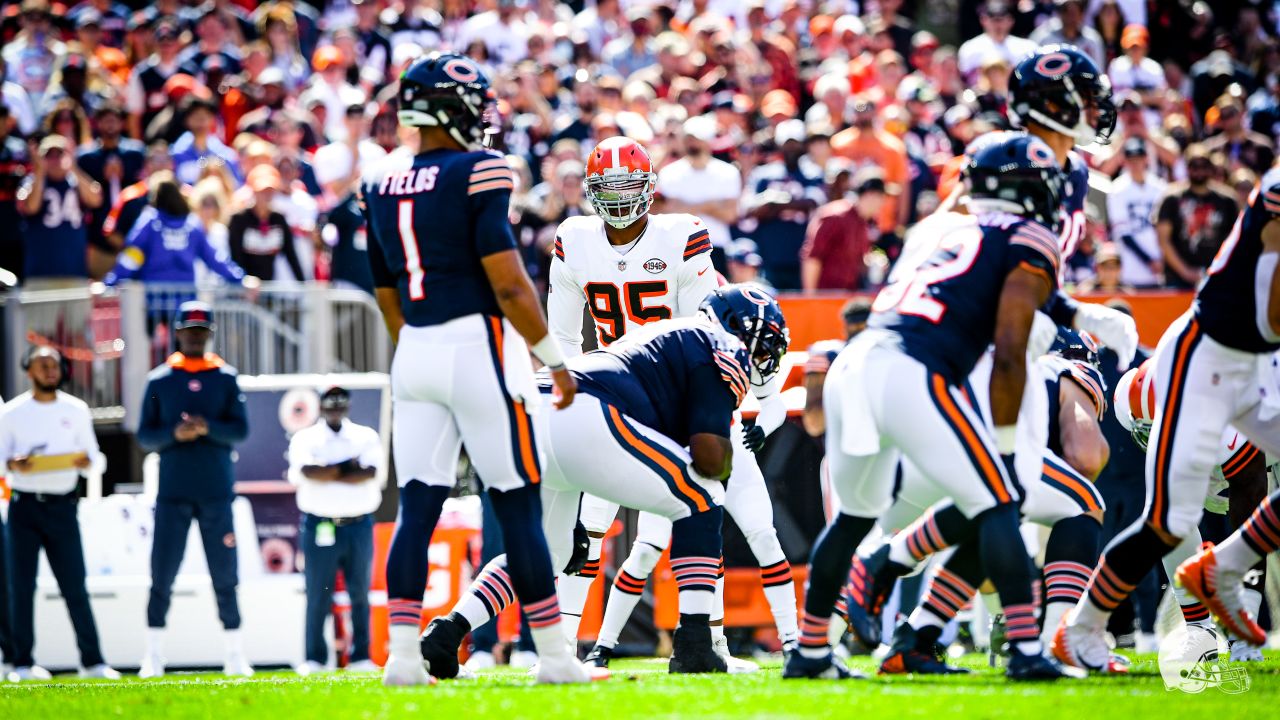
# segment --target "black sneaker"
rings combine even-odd
[[[855,641],[869,652],[878,647],[882,641],[882,616],[883,605],[892,591],[896,578],[889,568],[889,545],[885,543],[867,558],[855,556],[850,581],[853,585],[852,592],[846,594],[847,616],[849,630]]]
[[[446,616],[436,618],[431,621],[420,639],[420,646],[423,657],[427,663],[429,673],[438,679],[452,679],[457,677],[459,672],[458,650],[469,629],[462,624]]]
[[[893,641],[889,655],[883,660],[880,669],[880,674],[931,674],[935,675],[958,674],[969,674],[971,670],[947,664],[939,646],[931,642],[921,649],[916,630],[904,621],[895,630]]]
[[[683,620],[681,625],[675,630],[673,637],[673,651],[669,663],[669,672],[673,674],[727,673],[728,669],[726,661],[714,652],[709,625],[698,623],[683,624]]]
[[[604,668],[608,668],[610,661],[614,656],[614,649],[610,647],[596,644],[583,661],[584,664],[593,667]]]
[[[1054,660],[1040,654],[1033,655],[1020,653],[1016,647],[1010,647],[1007,666],[1005,672],[1006,677],[1011,680],[1024,681],[1050,681],[1059,679],[1067,676],[1060,665]]]
[[[798,648],[784,654],[783,679],[833,679],[837,680],[858,679],[864,679],[865,675],[849,669],[830,652],[820,658],[812,658],[802,655]]]

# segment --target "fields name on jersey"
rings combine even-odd
[[[409,195],[433,190],[439,170],[438,165],[401,171],[391,172],[384,175],[379,188],[379,195]]]

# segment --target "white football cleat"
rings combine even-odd
[[[8,675],[8,680],[13,683],[36,681],[44,681],[51,680],[52,676],[50,672],[42,667],[37,665],[15,667]]]
[[[304,661],[295,667],[295,673],[301,677],[305,677],[326,672],[327,669],[325,665],[314,661]]]
[[[146,655],[141,662],[138,677],[143,679],[158,678],[163,677],[166,672],[166,665],[165,660],[157,651]]]
[[[1241,639],[1233,639],[1230,644],[1230,658],[1231,662],[1261,662],[1265,659],[1263,655],[1261,647],[1253,645],[1246,641]]]
[[[592,677],[588,670],[574,656],[566,654],[559,656],[538,658],[536,682],[540,684],[559,684],[586,683],[591,681]]]
[[[370,659],[366,659],[349,663],[344,669],[344,672],[351,673],[371,673],[380,672],[381,668]]]
[[[223,675],[230,677],[248,678],[254,676],[254,670],[243,654],[236,652],[228,653],[223,669]]]
[[[428,674],[425,664],[421,658],[390,656],[383,670],[383,686],[408,686],[433,685],[438,681]]]
[[[1152,633],[1139,632],[1135,638],[1135,653],[1142,654],[1157,653],[1159,650],[1159,642],[1156,635]]]
[[[721,636],[713,641],[713,649],[715,653],[725,660],[729,674],[748,674],[758,672],[760,668],[758,664],[752,661],[736,658],[730,654],[726,637]]]
[[[1072,624],[1074,613],[1070,612],[1061,620],[1052,642],[1052,654],[1057,660],[1065,665],[1086,670],[1090,672],[1105,673],[1111,670],[1111,652],[1103,629],[1094,629],[1079,625]]]
[[[90,667],[80,669],[78,674],[80,678],[87,679],[94,679],[117,680],[121,679],[121,674],[116,670],[105,663],[101,663]]]
[[[496,660],[493,654],[487,651],[478,651],[471,654],[464,666],[470,670],[477,671],[490,669],[496,666]]]
[[[520,650],[513,651],[509,659],[509,665],[513,668],[531,668],[539,662],[539,656],[535,651]]]

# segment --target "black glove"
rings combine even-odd
[[[590,538],[585,527],[581,522],[576,522],[573,533],[573,547],[572,554],[562,572],[566,575],[575,575],[581,572],[588,561],[589,557]]]
[[[764,430],[753,421],[744,421],[743,430],[743,434],[744,446],[753,453],[758,453],[763,447],[765,443],[766,437]]]

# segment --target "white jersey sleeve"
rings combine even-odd
[[[763,429],[766,435],[770,435],[782,425],[786,418],[786,406],[782,400],[779,390],[781,383],[776,373],[761,385],[752,387],[752,392],[761,405],[756,420],[756,424]]]
[[[709,233],[705,225],[694,216],[687,216],[692,222],[688,238],[685,242],[684,256],[677,275],[677,285],[675,317],[687,317],[696,313],[703,300],[715,290],[718,285],[718,275],[712,266]]]
[[[561,236],[557,233],[550,271],[547,308],[550,332],[559,344],[566,357],[573,357],[582,354],[583,340],[582,327],[584,310],[586,299],[582,286],[576,282],[572,270],[566,261]]]

